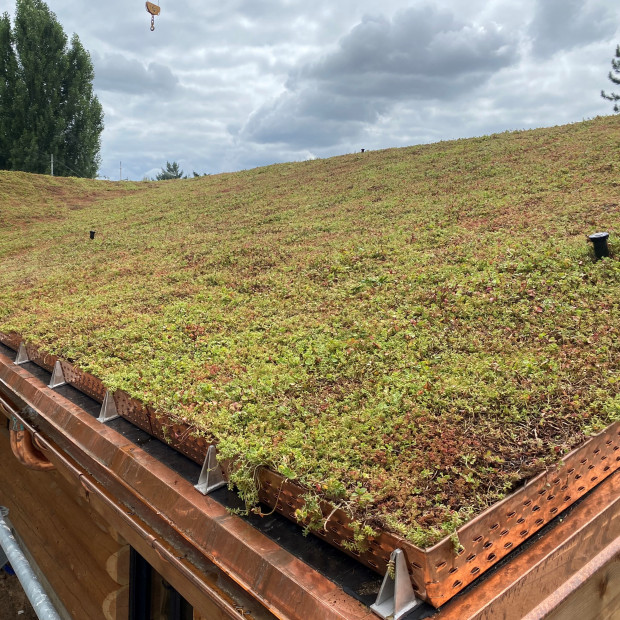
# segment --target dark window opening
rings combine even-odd
[[[193,607],[158,573],[148,563],[135,549],[131,548],[130,557],[129,606],[129,620],[193,620]]]

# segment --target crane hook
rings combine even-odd
[[[151,14],[151,22],[150,31],[154,31],[155,27],[154,22],[154,17],[160,14],[160,7],[153,3],[146,1],[146,8],[147,12]]]

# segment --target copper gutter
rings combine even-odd
[[[562,462],[545,470],[503,500],[488,508],[457,530],[460,551],[455,555],[452,537],[446,537],[430,548],[421,548],[395,534],[384,531],[369,541],[366,550],[351,549],[347,544],[353,542],[355,535],[348,515],[325,502],[320,506],[328,525],[315,533],[326,542],[382,575],[386,572],[390,553],[398,548],[404,551],[413,588],[418,597],[437,607],[444,604],[504,558],[620,467],[620,422],[616,422],[563,457]],[[111,395],[117,414],[201,465],[209,447],[208,439],[196,435],[189,425],[142,403],[119,389]],[[59,366],[67,383],[101,403],[106,395],[106,388],[98,378],[35,346],[27,343],[17,334],[0,333],[0,342],[19,352],[22,361],[28,360],[49,371]],[[303,488],[276,472],[260,468],[257,474],[260,485],[259,497],[264,503],[297,524],[297,511],[305,505]]]
[[[195,592],[195,601],[210,599],[210,618],[240,617],[240,611],[230,611],[242,606],[246,618],[270,618],[316,620],[368,620],[375,617],[369,609],[345,593],[335,584],[312,569],[211,498],[200,495],[190,483],[136,445],[48,387],[26,370],[0,354],[0,391],[16,403],[18,418],[28,430],[36,431],[40,446],[65,477],[79,483],[79,491],[104,518],[108,519],[135,548],[179,591],[190,589],[187,599],[191,604],[191,590]]]
[[[0,396],[0,412],[10,419],[10,445],[13,453],[17,460],[25,467],[31,470],[38,471],[50,471],[56,468],[35,446],[33,442],[33,436],[27,431],[17,418],[14,409]]]

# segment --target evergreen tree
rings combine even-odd
[[[179,169],[179,164],[175,161],[171,163],[169,162],[166,163],[166,169],[162,168],[161,172],[156,175],[156,180],[160,181],[163,180],[179,179],[183,178],[183,171]]]
[[[59,155],[65,162],[72,162],[71,166],[76,170],[80,170],[86,178],[96,176],[100,161],[99,153],[100,147],[100,135],[103,128],[103,120],[102,108],[93,92],[92,84],[94,77],[94,70],[88,53],[83,47],[77,35],[73,34],[67,57],[69,68],[70,79],[64,79],[63,88],[64,108],[63,112],[64,126],[64,134]]]
[[[620,77],[614,76],[614,73],[620,76],[620,44],[616,48],[616,52],[615,54],[616,58],[611,60],[612,67],[612,71],[609,72],[608,76],[610,80],[615,84],[620,85]],[[613,93],[607,94],[603,91],[601,91],[601,96],[606,99],[611,101],[616,102],[613,109],[616,112],[620,112],[620,107],[617,102],[620,101],[620,95]]]
[[[17,62],[13,46],[13,37],[9,17],[6,12],[0,19],[0,169],[9,169],[10,153],[15,136],[14,120],[12,106],[8,105],[15,93],[17,74]]]
[[[69,46],[65,34],[56,17],[42,0],[17,0],[14,28],[11,34],[8,15],[4,14],[0,27],[0,140],[4,140],[2,151],[5,159],[0,155],[0,168],[42,173],[50,172],[50,155],[54,156],[56,174],[65,176],[95,177],[99,166],[100,135],[103,129],[103,110],[92,88],[94,72],[90,56],[81,44],[77,35],[73,36]]]

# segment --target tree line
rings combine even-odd
[[[183,170],[181,170],[179,165],[176,161],[170,162],[167,161],[165,167],[162,167],[161,172],[157,173],[153,180],[160,181],[164,180],[187,179],[187,175],[184,176]],[[208,176],[208,173],[200,174],[193,170],[193,177],[196,178],[202,176]]]

